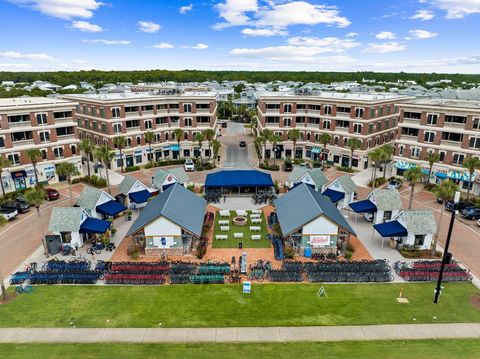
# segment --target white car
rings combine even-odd
[[[195,165],[192,159],[186,159],[184,166],[185,171],[195,171]]]
[[[16,218],[18,214],[18,211],[16,210],[12,210],[4,208],[0,208],[0,215],[4,217],[7,221],[12,220]]]
[[[480,227],[480,218],[477,222],[477,226]]]

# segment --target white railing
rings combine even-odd
[[[76,138],[77,137],[73,134],[67,134],[65,135],[61,135],[57,136],[57,140],[60,141],[71,140]]]
[[[27,127],[31,127],[32,125],[30,121],[24,121],[20,122],[9,122],[9,126],[10,128]]]
[[[339,127],[335,127],[335,128],[334,132],[347,133],[349,133],[349,128]]]
[[[453,147],[459,147],[459,149],[462,145],[462,142],[457,141],[441,140],[441,145],[443,145]]]
[[[444,122],[444,127],[460,128],[464,128],[465,127],[465,123],[460,123],[448,122]]]
[[[29,145],[34,145],[34,139],[27,139],[29,140],[12,141],[13,147],[19,147]]]
[[[138,132],[140,130],[140,126],[135,126],[137,127],[131,127],[126,129],[127,134],[129,132]]]
[[[307,123],[307,127],[310,128],[319,128],[319,124],[311,123]]]
[[[156,124],[156,127],[159,128],[164,128],[169,127],[169,123],[159,123],[161,124]]]
[[[268,127],[279,127],[279,123],[266,123],[265,126]]]
[[[418,140],[418,136],[408,135],[401,135],[401,140],[417,141]]]

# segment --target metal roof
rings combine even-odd
[[[148,202],[147,206],[142,211],[129,230],[127,236],[134,234],[159,217],[162,216],[177,224],[185,230],[197,236],[201,235],[207,203],[206,201],[185,188],[179,184],[174,184],[155,198]]]
[[[289,235],[320,216],[324,215],[339,226],[355,235],[356,233],[337,208],[330,200],[329,198],[323,195],[306,184],[302,183],[284,195],[275,200],[274,204],[281,230],[284,235]]]
[[[402,210],[402,202],[398,190],[394,189],[376,189],[369,195],[369,199],[373,195],[375,205],[376,205],[378,210],[389,211],[398,210]]]
[[[292,173],[289,175],[288,180],[291,182],[298,182],[307,172],[315,184],[317,188],[321,189],[323,185],[327,182],[327,179],[323,172],[320,168],[310,170],[310,169],[305,168],[298,166],[294,166]]]
[[[172,168],[168,170],[166,170],[158,169],[153,177],[152,181],[154,186],[160,189],[168,175],[171,174],[175,177],[176,177],[179,182],[183,184],[189,181],[189,178],[185,171],[183,167],[175,167],[177,168]]]
[[[84,212],[86,217],[87,215],[83,208],[75,207],[54,207],[51,214],[50,219],[48,230],[52,232],[79,232],[82,216]]]
[[[403,215],[407,229],[409,234],[427,234],[436,233],[437,229],[437,225],[432,211],[426,210],[403,210]]]

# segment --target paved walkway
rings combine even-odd
[[[230,328],[0,328],[0,343],[98,343],[102,342],[131,343],[188,343],[204,342],[221,343],[225,342],[232,343],[257,342],[339,341],[352,340],[359,341],[382,340],[444,339],[449,338],[473,338],[480,339],[480,323],[460,323],[458,324],[416,324],[394,325],[350,326],[309,327],[252,327]]]

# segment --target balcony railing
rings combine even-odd
[[[460,128],[464,128],[466,124],[464,123],[447,122],[444,122],[444,127]]]
[[[159,128],[164,128],[169,127],[169,123],[159,123],[161,124],[156,124],[156,127]]]
[[[403,122],[402,123],[406,124],[419,125],[421,124],[419,119],[413,119],[407,118],[403,118]]]
[[[57,140],[60,141],[71,140],[76,138],[75,134],[66,134],[64,135],[57,135]]]
[[[400,138],[402,139],[400,140],[416,141],[418,140],[418,136],[410,135],[408,135],[402,134]]]
[[[127,117],[139,117],[140,115],[139,111],[134,111],[136,112],[126,112],[125,115]]]
[[[23,121],[21,122],[9,122],[9,127],[12,128],[24,127],[28,127],[32,126],[31,122],[29,121]]]
[[[135,126],[137,127],[132,127],[126,128],[127,133],[130,132],[136,132],[140,130],[140,126]]]
[[[307,127],[310,128],[319,128],[319,124],[313,123],[307,123]]]
[[[197,123],[197,127],[203,127],[201,128],[211,127],[209,122],[205,123]]]
[[[279,127],[279,123],[266,123],[265,126],[268,127]]]
[[[462,146],[462,142],[457,141],[441,140],[441,145],[444,146],[456,147],[461,148]]]
[[[349,128],[347,127],[348,128],[342,127],[335,127],[335,128],[334,132],[347,133],[349,133]]]
[[[14,148],[15,147],[20,147],[30,145],[34,145],[34,139],[30,139],[26,140],[22,140],[14,141],[12,143]]]

